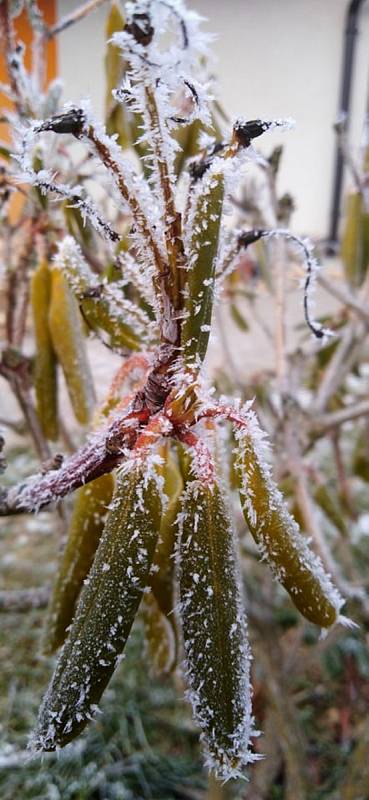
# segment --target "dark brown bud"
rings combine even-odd
[[[71,134],[77,138],[77,139],[81,137],[86,120],[85,114],[83,110],[79,108],[73,108],[59,115],[56,115],[45,121],[37,130],[38,132],[51,131],[60,134]]]
[[[259,240],[264,235],[265,231],[258,229],[252,229],[252,230],[244,232],[238,237],[238,244],[239,248],[246,248],[253,243]]]
[[[151,24],[151,20],[149,14],[145,13],[137,13],[132,16],[132,21],[126,24],[125,29],[135,40],[138,43],[146,47],[151,43],[154,35],[154,29]]]
[[[191,178],[194,181],[201,179],[206,172],[210,167],[214,156],[218,154],[225,146],[223,142],[216,142],[210,151],[209,151],[200,159],[196,159],[190,162],[188,169]]]
[[[271,123],[259,119],[258,119],[245,122],[241,121],[236,122],[233,129],[234,136],[238,144],[242,147],[247,147],[251,145],[251,140],[260,136],[269,129]]]
[[[51,471],[54,471],[60,469],[63,463],[64,457],[62,453],[56,453],[51,457],[43,462],[41,466],[41,474],[46,474]]]

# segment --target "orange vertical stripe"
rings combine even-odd
[[[24,11],[15,21],[16,38],[23,42],[26,46],[25,61],[27,69],[30,69],[32,60],[31,53],[32,31],[27,15]],[[56,40],[54,39],[47,44],[47,73],[46,80],[48,84],[57,74],[57,53]],[[51,25],[56,21],[56,0],[40,0],[39,6],[45,20],[46,24]],[[8,81],[3,51],[0,55],[0,81],[7,83]],[[0,106],[8,108],[12,105],[4,95],[0,94]]]
[[[16,39],[24,43],[25,47],[25,64],[27,69],[30,69],[32,65],[32,29],[29,23],[27,14],[23,11],[20,16],[15,19],[15,29]],[[56,40],[52,39],[46,46],[46,85],[57,75],[57,47]],[[56,0],[39,0],[39,6],[44,18],[46,24],[51,25],[56,21]],[[22,200],[20,195],[16,194],[13,199],[11,206],[10,213],[12,221],[16,219],[22,204]],[[8,84],[8,78],[3,49],[2,45],[0,57],[0,81]],[[6,124],[0,122],[0,138],[4,141],[9,141],[10,135]],[[0,92],[0,116],[2,107],[8,109],[13,107],[12,102]]]

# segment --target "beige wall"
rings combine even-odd
[[[215,50],[218,60],[217,70],[220,77],[220,97],[231,116],[239,114],[249,117],[293,116],[298,123],[295,131],[268,137],[267,150],[280,141],[286,144],[280,189],[294,193],[298,206],[294,219],[294,229],[322,237],[327,233],[334,158],[334,137],[332,127],[336,114],[340,79],[344,13],[348,0],[192,0],[191,6],[209,19],[207,28],[218,35]],[[103,54],[105,6],[79,26],[64,33],[61,40],[60,63],[62,76],[66,83],[66,98],[76,100],[82,95],[90,95],[98,113],[102,112],[104,91],[101,69]],[[362,9],[355,67],[352,127],[352,136],[355,146],[359,145],[368,88],[369,58],[369,1]],[[59,0],[59,11],[64,13],[78,6],[77,0]]]

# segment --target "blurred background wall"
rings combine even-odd
[[[296,199],[297,209],[293,217],[293,228],[313,236],[324,237],[328,234],[334,163],[335,136],[332,127],[336,118],[340,83],[345,12],[348,4],[346,0],[220,0],[188,0],[189,5],[207,18],[206,28],[217,35],[215,46],[220,87],[219,97],[230,116],[240,115],[252,118],[259,116],[266,118],[292,116],[298,125],[293,132],[266,137],[263,148],[268,153],[277,142],[285,145],[280,187],[281,191],[290,191]],[[108,8],[104,5],[81,24],[64,33],[60,38],[59,54],[61,74],[65,81],[65,98],[77,101],[80,96],[91,96],[97,114],[103,114],[104,84],[101,68],[104,52],[104,22]],[[350,135],[357,153],[360,145],[368,93],[369,73],[369,1],[361,11],[354,69]],[[78,5],[77,0],[58,0],[59,14],[67,13]]]

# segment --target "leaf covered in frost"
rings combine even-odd
[[[40,709],[37,728],[31,745],[37,750],[53,750],[59,746],[63,746],[76,737],[91,719],[102,694],[119,662],[143,594],[147,586],[159,530],[161,511],[161,501],[155,472],[147,470],[147,464],[141,460],[130,459],[118,477],[116,489],[93,565],[83,588],[68,638],[60,654],[54,674]]]
[[[196,720],[200,727],[208,766],[224,779],[239,775],[243,766],[257,758],[249,750],[253,728],[250,681],[250,656],[239,573],[237,547],[228,513],[219,486],[194,481],[190,483],[183,497],[177,558],[180,598],[180,615],[184,639],[186,672],[189,685],[189,696]]]

